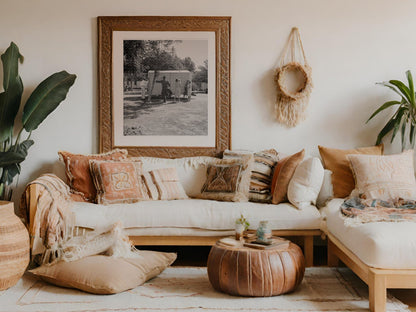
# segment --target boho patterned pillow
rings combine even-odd
[[[187,199],[188,197],[182,185],[179,180],[176,168],[162,168],[143,173],[142,177],[147,188],[150,198],[154,200],[166,200]]]
[[[63,151],[58,152],[60,159],[64,164],[67,178],[72,194],[78,194],[78,201],[81,197],[84,201],[93,202],[96,198],[96,190],[90,173],[89,160],[119,160],[126,159],[127,155],[127,150],[116,149],[104,154],[94,154],[90,155],[74,154],[69,152]]]
[[[202,188],[200,198],[224,201],[233,201],[237,202],[248,201],[248,196],[250,184],[251,170],[253,159],[253,155],[245,155],[241,157],[232,159],[222,159],[216,160],[214,164],[208,166],[207,171],[207,177],[204,185]]]
[[[97,192],[96,203],[101,204],[131,203],[143,200],[148,200],[150,199],[145,185],[141,177],[141,169],[142,163],[138,161],[112,161],[90,160],[90,169]]]
[[[254,158],[251,170],[250,186],[249,191],[249,201],[255,202],[270,203],[271,201],[271,187],[274,169],[279,159],[279,155],[277,151],[273,149],[258,152],[240,151],[239,150],[233,151],[228,150],[224,151],[223,159],[239,158],[245,155],[253,155]]]
[[[401,198],[406,199],[416,199],[416,182],[414,173],[413,154],[413,150],[409,150],[400,154],[376,156],[374,155],[347,155],[355,178],[355,189],[350,196],[361,196],[367,199],[378,199],[385,200]]]

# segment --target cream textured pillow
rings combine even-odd
[[[100,255],[91,256],[71,262],[62,261],[50,266],[45,265],[29,271],[31,273],[52,284],[63,287],[79,289],[88,292],[96,294],[114,294],[134,288],[140,285],[159,274],[168,266],[176,260],[176,254],[142,250],[140,253],[141,258],[116,258]]]
[[[324,176],[324,170],[320,160],[314,157],[305,160],[298,165],[288,186],[288,192],[287,194],[289,202],[298,208],[301,209],[310,204],[316,204],[317,197],[321,188]]]
[[[207,171],[207,177],[204,185],[202,188],[199,198],[223,201],[228,201],[241,202],[248,201],[248,196],[250,184],[251,168],[253,161],[253,155],[245,155],[241,157],[230,159],[222,159],[216,160],[214,164],[208,166]]]
[[[347,155],[355,178],[356,187],[350,196],[356,196],[360,195],[368,199],[379,199],[384,200],[400,198],[407,199],[416,199],[416,182],[414,173],[413,156],[413,150],[409,150],[400,154],[380,156],[366,155]]]
[[[334,197],[332,179],[332,171],[325,169],[324,172],[324,176],[322,186],[317,199],[316,204],[318,208],[321,208],[325,206],[327,202],[333,198]]]

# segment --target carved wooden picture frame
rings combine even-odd
[[[151,156],[169,158],[204,155],[219,156],[223,150],[231,148],[230,66],[230,31],[231,17],[183,16],[98,16],[98,96],[99,118],[99,152],[106,152],[115,148],[126,148],[131,156]],[[206,60],[200,65],[205,56]]]

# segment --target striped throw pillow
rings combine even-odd
[[[163,168],[143,173],[142,177],[148,189],[148,193],[150,197],[154,200],[164,200],[187,199],[188,197],[179,180],[176,168]]]
[[[244,155],[248,155],[249,154],[254,156],[254,161],[252,167],[250,184],[249,195],[249,201],[267,203],[271,202],[272,197],[271,192],[271,188],[273,173],[275,167],[279,158],[278,152],[273,149],[257,152],[253,152],[241,150],[232,151],[228,150],[224,151],[223,158],[227,159],[234,158],[240,158]]]

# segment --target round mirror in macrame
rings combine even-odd
[[[276,117],[278,121],[289,127],[294,127],[306,118],[306,109],[309,101],[309,97],[312,90],[312,86],[311,69],[307,63],[300,36],[297,28],[293,28],[290,35],[281,57],[280,65],[276,70],[274,77],[277,89],[276,108]],[[297,55],[302,58],[302,60],[296,60]],[[285,61],[289,57],[291,61],[287,62]],[[297,48],[301,53],[296,53]]]

